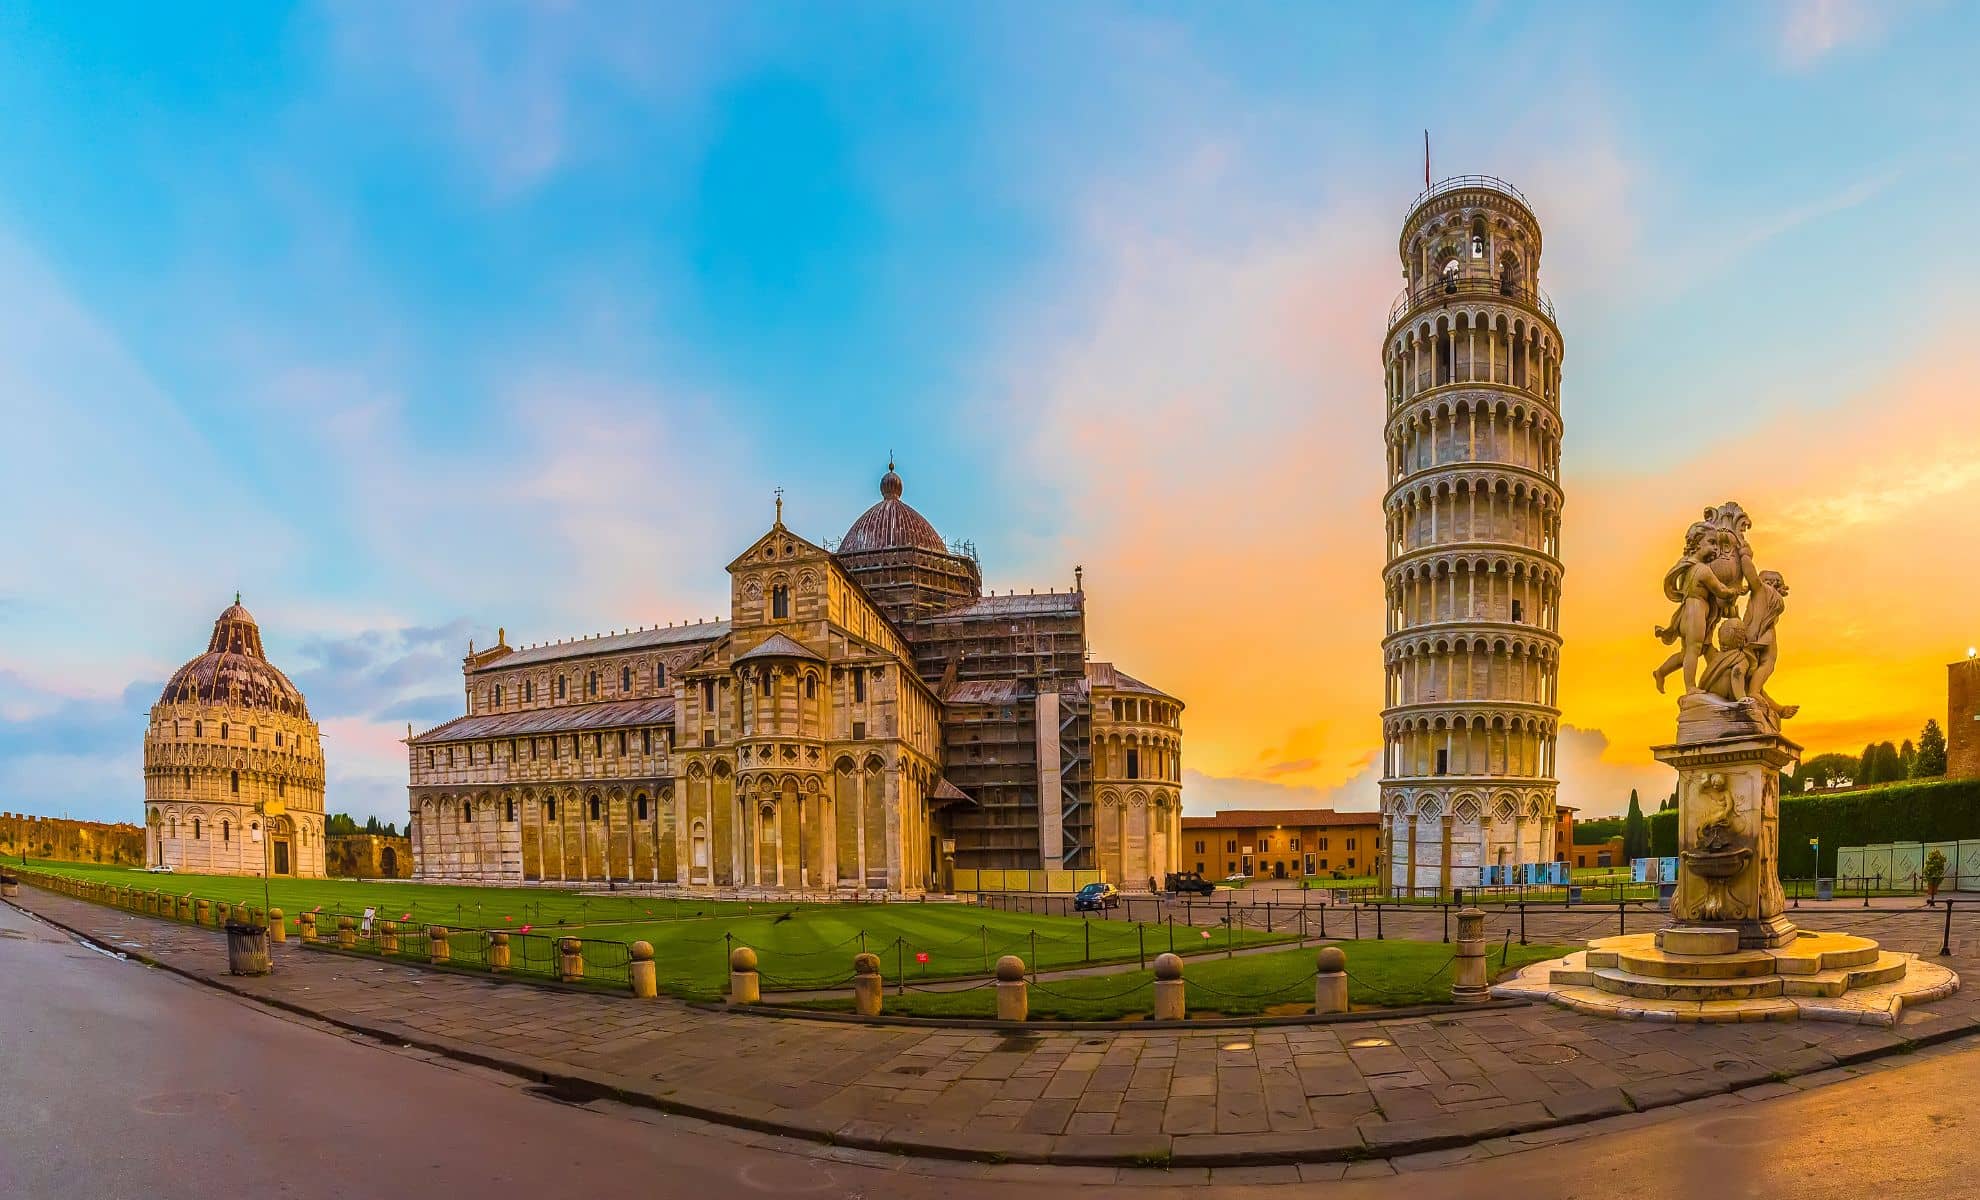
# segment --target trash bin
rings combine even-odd
[[[1658,884],[1658,897],[1657,902],[1659,911],[1669,912],[1677,887],[1676,882],[1667,882]]]
[[[264,926],[230,921],[225,927],[227,940],[229,973],[238,976],[257,976],[269,974],[272,969],[267,931]]]
[[[1581,904],[1583,897],[1583,887],[1580,885],[1571,885],[1568,888],[1568,902],[1570,905]]]
[[[1834,899],[1834,878],[1818,878],[1816,882],[1816,900],[1821,901],[1829,901]]]

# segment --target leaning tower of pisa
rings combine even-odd
[[[1559,382],[1563,346],[1551,303],[1538,286],[1542,238],[1534,211],[1519,190],[1496,178],[1470,176],[1444,180],[1418,196],[1403,223],[1399,247],[1406,287],[1390,312],[1384,347],[1388,484],[1384,502],[1387,532],[1383,808],[1387,881],[1398,894],[1427,894],[1520,875],[1525,864],[1555,860],[1561,511]]]

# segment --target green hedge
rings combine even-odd
[[[1821,874],[1834,875],[1838,849],[1891,842],[1922,842],[1980,839],[1980,779],[1956,780],[1911,781],[1846,792],[1784,797],[1782,804],[1781,850],[1783,876],[1807,877],[1810,869],[1809,838],[1821,838]],[[1676,811],[1649,815],[1653,855],[1672,856],[1678,852]]]
[[[1599,845],[1614,837],[1624,835],[1625,817],[1609,817],[1577,821],[1574,826],[1573,838],[1576,845]]]

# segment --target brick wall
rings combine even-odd
[[[1948,742],[1947,778],[1980,778],[1980,720],[1975,719],[1980,716],[1980,659],[1969,658],[1949,665],[1948,716],[1946,731]]]

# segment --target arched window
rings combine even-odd
[[[626,730],[620,730],[617,737],[618,745],[618,753],[623,756],[628,753],[628,735]]]
[[[556,820],[556,803],[555,799],[546,797],[544,801],[544,815],[547,820]]]
[[[492,700],[493,706],[498,708],[502,706],[504,701],[504,690],[502,685],[498,684],[492,688]]]
[[[428,766],[430,770],[436,766],[436,753],[433,749],[429,748],[428,753]]]
[[[513,824],[516,820],[516,801],[512,798],[508,798],[505,803],[505,821]]]
[[[621,675],[620,688],[621,692],[628,693],[632,690],[632,668],[628,665],[621,668]]]
[[[598,676],[596,671],[592,671],[588,673],[586,683],[586,693],[587,697],[595,697],[598,693]]]
[[[472,822],[472,806],[470,801],[463,800],[461,807],[461,820],[464,824]]]
[[[1139,779],[1139,751],[1134,748],[1129,748],[1126,752],[1126,778],[1131,779]]]
[[[565,676],[559,674],[556,678],[554,699],[562,700],[567,698],[567,680]]]
[[[525,680],[523,684],[523,699],[525,703],[533,702],[533,680]]]
[[[759,674],[759,689],[762,694],[767,696],[772,693],[772,687],[771,672],[767,669]]]
[[[203,721],[196,720],[194,724],[194,737],[203,737]]]
[[[238,770],[234,770],[230,772],[230,790],[237,794],[240,790],[240,779]]]
[[[258,743],[258,726],[250,725],[250,743]]]
[[[780,584],[773,587],[772,592],[772,618],[780,620],[789,618],[789,590],[787,585]]]
[[[221,740],[228,740],[229,736],[229,724],[226,722],[222,722],[219,735]]]
[[[650,754],[652,750],[651,739],[651,728],[641,730],[641,753],[646,754]]]
[[[184,770],[184,786],[189,792],[192,786],[192,771],[188,768]]]
[[[279,748],[284,745],[284,735],[282,731],[277,731],[274,736],[274,744]]]
[[[286,779],[278,779],[277,784],[277,788],[278,796],[285,796],[286,792]]]
[[[654,668],[654,681],[656,689],[661,688],[665,686],[665,668],[664,664],[656,661]]]
[[[810,700],[816,698],[816,688],[817,680],[815,676],[811,675],[807,675],[805,681],[805,699]]]
[[[595,821],[600,819],[600,811],[601,803],[598,796],[594,795],[589,798],[589,816],[591,820]]]
[[[637,819],[643,821],[648,820],[648,799],[643,793],[636,796],[636,801]]]
[[[194,817],[192,821],[193,833],[193,840],[201,840],[202,823],[200,817]]]

